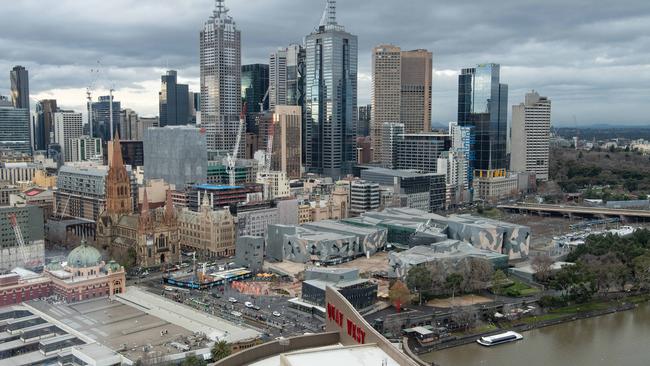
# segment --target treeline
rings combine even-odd
[[[637,196],[643,196],[650,191],[650,172],[648,168],[650,161],[649,156],[644,156],[637,152],[628,152],[618,151],[614,152],[584,151],[576,151],[572,149],[552,149],[550,159],[550,179],[558,183],[564,192],[575,192],[597,186],[611,186],[611,190],[602,191],[605,196],[598,197],[596,191],[591,191],[590,198],[602,198],[606,200],[610,199],[625,198],[624,194],[617,197],[616,194],[631,193]]]
[[[561,292],[563,301],[580,303],[589,301],[597,294],[606,294],[612,291],[634,290],[641,291],[650,290],[650,230],[642,229],[627,237],[622,238],[611,234],[587,237],[585,244],[578,247],[568,255],[567,261],[576,263],[573,265],[565,266],[547,279],[547,284],[553,288]]]

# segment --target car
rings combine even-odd
[[[280,317],[281,315],[281,313],[277,311],[275,311],[271,314],[276,317]]]
[[[251,307],[255,310],[259,311],[261,308],[259,306],[255,305],[254,305]]]
[[[228,300],[229,302],[233,303],[237,303],[238,301],[237,299],[233,297],[229,297]]]
[[[255,306],[250,302],[247,301],[243,304],[248,308],[252,308]]]

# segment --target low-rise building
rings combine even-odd
[[[264,260],[264,238],[259,236],[239,236],[236,241],[235,260],[236,265],[246,267],[250,272],[257,273],[262,271]]]
[[[98,250],[82,241],[80,245],[69,253],[65,267],[58,264],[48,265],[43,272],[52,280],[52,293],[67,302],[73,302],[86,300],[123,293],[126,291],[126,277],[124,268],[114,261],[104,262]]]
[[[369,279],[359,278],[359,269],[329,268],[310,268],[305,271],[304,280],[302,284],[302,299],[307,302],[313,303],[322,307],[326,307],[325,300],[326,287],[329,286],[336,288],[356,309],[364,309],[370,307],[376,302],[378,286]]]
[[[10,196],[9,204],[12,206],[23,205],[27,204],[37,206],[42,209],[44,221],[45,221],[54,213],[54,193],[52,190],[33,187],[23,192],[18,192]]]
[[[410,268],[418,266],[424,266],[430,269],[436,273],[449,273],[458,272],[463,262],[472,259],[483,260],[487,261],[496,269],[507,269],[508,265],[508,256],[506,255],[475,247],[468,243],[452,239],[428,245],[416,246],[401,252],[390,252],[389,257],[390,275],[405,280]]]
[[[501,173],[482,176],[483,175],[476,175],[473,182],[474,186],[475,198],[493,202],[501,199],[518,196],[519,192],[519,178],[517,173],[507,173],[503,170]]]
[[[380,189],[379,184],[373,182],[369,182],[361,180],[357,180],[350,184],[350,215],[357,216],[365,212],[379,209],[380,205]]]
[[[198,258],[215,258],[232,256],[235,252],[236,225],[235,220],[228,209],[213,210],[212,205],[209,201],[208,196],[204,196],[202,205],[199,212],[192,211],[186,208],[181,211],[179,215],[178,221],[180,236],[180,244],[182,250],[196,252]]]
[[[306,263],[310,262],[315,263],[336,264],[348,261],[360,256],[373,254],[385,247],[387,230],[383,228],[354,226],[340,221],[324,220],[322,221],[306,223],[300,226],[292,225],[269,225],[267,234],[266,255],[268,259],[278,261],[288,260],[293,262]]]

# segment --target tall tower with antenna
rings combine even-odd
[[[205,23],[200,35],[200,68],[201,114],[202,124],[206,129],[208,149],[231,152],[236,143],[237,139],[241,106],[241,34],[229,13],[229,9],[225,5],[224,0],[215,0],[215,7],[212,14]],[[243,143],[239,155],[243,155]]]

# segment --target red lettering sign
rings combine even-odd
[[[359,326],[354,322],[350,319],[346,319],[346,327],[347,335],[353,339],[360,344],[365,344],[365,337],[366,333],[363,327]],[[328,321],[334,321],[339,327],[343,328],[343,322],[344,316],[342,312],[337,309],[334,305],[328,303],[326,308]]]

